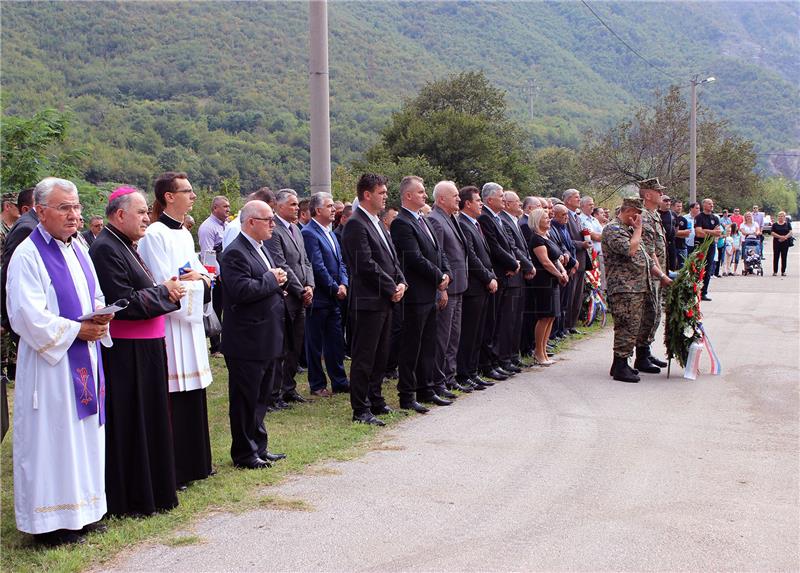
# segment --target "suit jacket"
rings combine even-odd
[[[516,270],[518,262],[517,255],[507,230],[501,219],[497,221],[492,213],[488,208],[484,206],[483,211],[478,220],[488,245],[494,271],[498,278],[503,284],[507,284],[508,280],[506,272]]]
[[[567,227],[575,250],[578,263],[582,269],[586,267],[587,262],[588,250],[583,243],[586,240],[581,233],[582,226],[578,215],[571,211],[568,213]]]
[[[279,286],[275,277],[268,269],[254,247],[242,232],[225,250],[225,255],[220,262],[222,273],[225,277],[221,284],[224,290],[221,352],[228,358],[265,361],[279,357],[283,352],[285,322],[284,290]],[[273,267],[279,266],[266,248],[261,246]]]
[[[526,251],[532,259],[529,248],[530,242],[533,232],[529,226],[529,218],[527,214],[524,214],[519,220],[518,225],[523,236],[525,243],[526,247]]]
[[[81,233],[87,244],[87,245],[91,246],[95,240],[95,237],[91,231],[91,230],[87,229]]]
[[[407,284],[391,239],[380,224],[381,232],[388,244],[388,250],[372,222],[361,208],[356,208],[342,232],[344,260],[348,268],[350,284],[349,299],[350,309],[354,311],[364,310],[373,311],[391,310],[394,304],[391,300],[399,283]]]
[[[566,265],[564,265],[565,269],[569,270],[577,264],[577,260],[575,257],[575,250],[571,243],[567,243],[567,241],[561,232],[556,223],[553,223],[548,234],[552,241],[556,244],[563,254],[567,255],[569,259]]]
[[[520,272],[509,279],[510,286],[524,286],[524,274],[531,272],[534,268],[528,252],[527,245],[518,226],[518,221],[513,217],[504,211],[502,211],[499,216],[503,222],[510,237],[511,246],[516,255],[517,259],[520,263]]]
[[[306,252],[304,243],[299,229],[295,227],[295,238],[280,220],[276,222],[272,237],[264,243],[274,257],[278,259],[282,258],[285,262],[284,270],[286,270],[288,278],[285,288],[291,298],[296,302],[302,297],[304,287],[309,286],[313,288],[315,284],[313,270]]]
[[[447,259],[442,249],[425,217],[416,220],[411,212],[402,207],[390,228],[393,243],[400,261],[401,269],[410,288],[403,300],[404,304],[416,304],[435,303],[437,296],[437,291],[444,274],[450,274]],[[430,235],[420,227],[420,223],[426,227]]]
[[[486,287],[492,280],[497,278],[494,272],[488,245],[481,231],[464,215],[458,215],[458,221],[467,242],[468,272],[468,287],[464,294],[469,297],[487,293]]]
[[[427,220],[434,232],[434,236],[442,247],[450,270],[449,274],[451,278],[447,291],[449,295],[462,294],[468,287],[468,250],[467,241],[460,226],[453,216],[449,215],[435,204]]]
[[[2,317],[2,326],[7,330],[11,331],[10,323],[8,319],[6,304],[5,288],[7,283],[7,273],[10,260],[17,247],[28,237],[38,224],[39,220],[34,209],[30,209],[16,221],[6,236],[4,242],[2,258],[0,261],[0,313]]]
[[[312,222],[302,228],[301,233],[312,269],[314,281],[316,285],[312,308],[330,308],[340,302],[336,297],[340,285],[349,286],[348,274],[343,260],[341,246],[334,232],[335,249],[328,240],[324,232],[317,223]]]

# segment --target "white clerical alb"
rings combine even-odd
[[[180,301],[181,308],[166,315],[165,328],[165,339],[167,350],[170,392],[198,390],[208,386],[212,380],[203,321],[203,302],[204,280],[182,282],[186,289],[186,295]],[[201,273],[207,273],[194,251],[194,242],[190,233],[184,228],[171,229],[157,220],[147,228],[145,236],[138,243],[138,252],[151,271],[157,284],[180,275],[180,269],[187,266]]]
[[[19,337],[13,425],[14,481],[14,503],[18,530],[33,534],[44,533],[60,529],[79,529],[102,518],[106,511],[105,480],[105,427],[100,425],[98,413],[79,420],[67,351],[77,337],[81,323],[60,317],[57,298],[53,283],[34,243],[28,238],[20,244],[9,264],[7,290],[8,316],[12,327]],[[86,279],[72,246],[57,241],[75,285],[83,314],[106,305],[91,260],[83,247],[77,244],[91,269],[96,285],[95,300],[91,300]],[[88,345],[96,387],[98,378],[96,344]],[[40,226],[32,232],[41,234],[49,244],[54,239]],[[107,335],[100,342],[107,347],[111,346],[111,337]]]

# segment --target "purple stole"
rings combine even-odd
[[[103,426],[105,419],[104,403],[105,393],[105,382],[99,341],[96,341],[99,381],[99,401],[95,395],[95,385],[88,342],[76,338],[68,350],[68,359],[75,395],[77,413],[79,419],[98,413],[98,401],[99,403],[99,424]],[[56,293],[59,309],[59,316],[74,321],[83,314],[80,301],[68,266],[54,237],[48,245],[38,226],[30,236],[43,261]],[[80,250],[71,246],[76,255],[87,282],[91,300],[94,301],[96,287],[95,280],[87,261]]]

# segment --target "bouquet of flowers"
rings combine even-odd
[[[591,268],[586,270],[585,275],[585,279],[588,289],[588,293],[586,297],[586,313],[585,326],[591,326],[599,316],[601,320],[601,326],[605,327],[607,319],[607,306],[601,289],[599,264],[596,251],[591,249],[591,258],[592,264]]]
[[[702,284],[706,272],[705,259],[708,249],[717,239],[710,235],[698,246],[686,260],[666,294],[665,343],[668,359],[676,358],[681,367],[685,368],[685,377],[695,379],[699,364],[700,354],[703,348],[707,350],[712,362],[712,373],[717,374],[721,372],[720,364],[702,324],[701,300]]]

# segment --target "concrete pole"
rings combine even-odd
[[[697,97],[696,95],[697,79],[696,77],[691,80],[691,100],[690,123],[690,172],[689,195],[689,204],[697,201],[696,197],[697,193],[696,186],[697,138],[696,129],[697,117],[696,119],[697,109]]]
[[[310,77],[309,81],[311,110],[310,141],[311,167],[311,192],[331,192],[330,126],[329,105],[328,37],[327,0],[309,0],[310,32]]]

